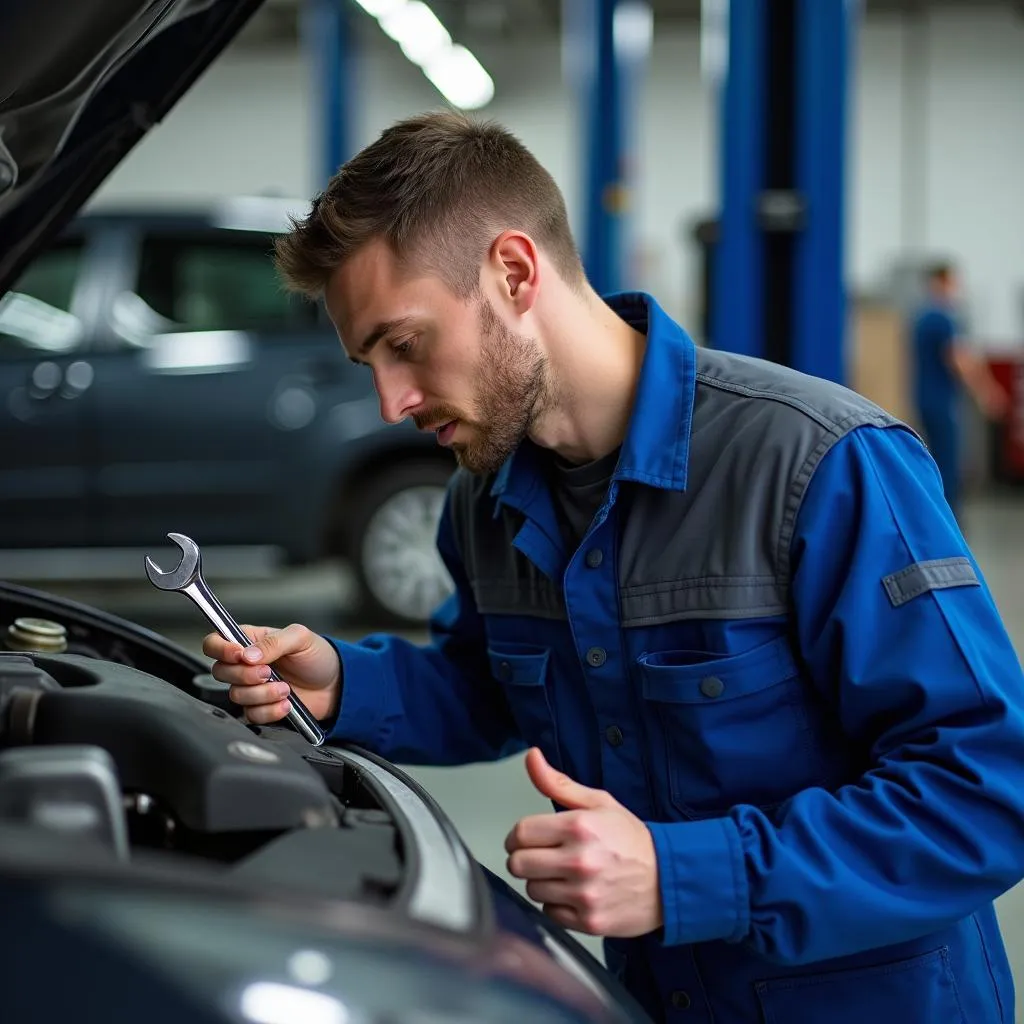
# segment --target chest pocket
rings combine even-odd
[[[824,760],[808,725],[803,684],[786,637],[782,637],[736,656],[718,657],[703,652],[671,651],[641,655],[638,660],[643,695],[663,740],[670,797],[675,810],[690,818],[714,816],[741,802],[767,808],[783,801],[801,789],[821,783]]]
[[[532,745],[538,746],[552,765],[561,769],[562,763],[557,738],[557,723],[550,693],[549,668],[550,648],[507,642],[492,642],[487,651],[493,678],[501,684],[523,740]]]

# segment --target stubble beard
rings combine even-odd
[[[452,444],[452,449],[460,466],[475,474],[485,474],[497,471],[522,442],[545,405],[549,391],[548,369],[546,361],[535,340],[514,333],[502,324],[487,301],[481,300],[479,310],[481,336],[480,361],[476,376],[476,407],[471,438],[465,442]]]

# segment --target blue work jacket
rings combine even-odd
[[[356,644],[336,642],[344,673],[342,704],[332,734],[401,762],[446,765],[496,759],[537,744],[553,764],[587,786],[606,789],[648,825],[654,840],[665,925],[641,939],[606,941],[606,959],[656,1019],[693,1024],[927,1024],[1013,1020],[1013,984],[991,901],[1024,877],[1024,677],[987,586],[945,501],[936,467],[915,433],[846,389],[762,361],[698,348],[647,294],[628,294],[606,301],[647,337],[635,405],[608,495],[577,551],[566,549],[537,449],[526,441],[496,475],[453,479],[437,539],[456,591],[433,619],[431,645],[378,634]]]

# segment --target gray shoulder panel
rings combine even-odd
[[[853,391],[765,361],[698,348],[696,387],[686,491],[674,492],[636,486],[623,495],[625,505],[619,553],[622,625],[650,625],[690,618],[763,617],[785,614],[789,608],[789,560],[793,529],[808,484],[822,458],[839,439],[858,426],[900,427],[894,418]]]
[[[845,432],[852,421],[879,426],[891,426],[899,423],[896,419],[866,398],[840,385],[765,360],[707,349],[697,349],[697,381],[707,387],[754,399],[760,399],[788,406],[825,429]]]
[[[761,450],[768,454],[779,448],[791,450],[793,456],[785,492],[775,491],[777,503],[771,519],[778,526],[775,574],[780,581],[788,578],[790,546],[796,521],[806,489],[818,465],[834,444],[851,431],[861,426],[910,429],[871,401],[846,387],[764,360],[704,349],[698,351],[697,366],[698,391],[704,390],[706,401],[712,406],[735,406],[728,396],[749,399],[740,405],[739,418],[758,418],[764,431]],[[758,485],[765,483],[767,463],[763,463],[756,478]],[[774,412],[764,412],[766,405]]]

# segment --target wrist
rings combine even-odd
[[[343,664],[340,653],[335,645],[328,640],[328,644],[333,652],[336,664],[333,676],[326,688],[327,696],[327,704],[325,712],[319,720],[324,727],[332,728],[340,712],[344,672]]]

